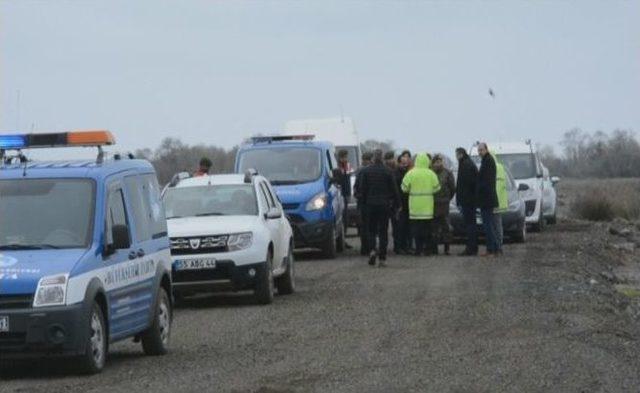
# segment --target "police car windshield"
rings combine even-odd
[[[498,155],[499,159],[507,169],[508,169],[515,179],[524,179],[536,177],[536,168],[533,154],[529,153],[525,153],[521,154],[504,154]]]
[[[320,176],[321,172],[321,158],[319,149],[304,147],[269,147],[271,148],[247,150],[243,152],[240,157],[240,172],[242,173],[251,168],[255,169],[262,175],[269,179],[273,185],[294,184],[306,183],[317,180]]]
[[[95,202],[95,186],[93,181],[88,179],[10,179],[0,181],[0,215],[2,222],[0,226],[0,250],[66,249],[71,248],[87,248],[90,244]]]
[[[171,188],[167,189],[163,199],[167,216],[167,219],[198,216],[214,216],[257,215],[258,211],[256,198],[253,186],[248,184],[242,184],[240,185],[223,185],[201,186]]]

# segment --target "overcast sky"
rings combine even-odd
[[[457,145],[467,146],[476,140],[522,140],[529,137],[540,143],[556,143],[564,131],[577,126],[586,131],[626,128],[640,131],[640,1],[423,2],[419,1],[254,1],[60,1],[0,0],[0,131],[51,131],[84,128],[108,128],[116,135],[120,150],[157,146],[163,136],[179,137],[189,143],[206,143],[232,147],[248,134],[278,132],[289,119],[339,116],[340,108],[355,121],[361,138],[392,139],[398,147],[449,152]],[[489,86],[495,91],[496,99],[488,97]]]

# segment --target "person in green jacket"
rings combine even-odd
[[[434,194],[440,190],[440,184],[437,176],[430,168],[430,161],[427,155],[422,153],[417,155],[414,168],[409,171],[404,177],[401,186],[402,191],[409,195],[409,217],[416,247],[415,254],[417,256],[424,254],[431,255],[433,238],[431,225],[434,217]]]
[[[508,210],[508,206],[507,175],[504,167],[496,155],[492,154],[496,164],[496,191],[498,198],[498,207],[494,209],[494,223],[496,230],[498,247],[497,254],[502,254],[503,236],[504,238],[502,220],[502,214]]]

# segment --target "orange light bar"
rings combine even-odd
[[[106,130],[88,130],[86,131],[73,131],[67,133],[67,142],[69,145],[84,146],[94,146],[111,145],[115,144],[115,139],[113,135],[110,131]]]

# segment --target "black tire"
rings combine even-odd
[[[272,268],[273,253],[268,250],[266,263],[259,273],[258,278],[254,292],[254,296],[257,303],[265,305],[273,303],[274,295],[274,282]]]
[[[276,278],[275,283],[277,290],[279,295],[287,295],[292,294],[295,290],[295,274],[294,263],[293,244],[289,245],[288,259],[285,273],[281,277]]]
[[[94,375],[101,372],[104,368],[106,362],[108,343],[108,334],[106,326],[104,314],[98,303],[94,301],[88,319],[88,330],[85,345],[85,353],[81,355],[78,363],[80,371],[84,374]]]
[[[542,232],[545,226],[545,220],[542,210],[543,212],[542,206],[540,206],[540,212],[538,220],[538,222],[532,225],[532,230],[535,232]]]
[[[336,241],[336,251],[339,252],[343,252],[345,248],[346,234],[346,229],[344,224],[343,222],[340,226],[340,232],[338,237]]]
[[[547,224],[554,225],[557,223],[557,212],[554,212],[553,216],[547,219]]]
[[[526,241],[526,225],[523,220],[523,222],[521,226],[522,227],[518,229],[518,231],[513,233],[511,237],[514,243],[525,243]]]
[[[325,258],[330,259],[335,259],[337,256],[337,247],[336,234],[336,230],[335,226],[332,226],[330,233],[325,243],[322,247],[322,254]]]
[[[167,292],[161,287],[158,292],[154,313],[152,325],[141,335],[141,340],[144,353],[149,356],[157,356],[164,355],[168,352],[168,348],[170,340],[171,327],[172,321],[172,307]]]

